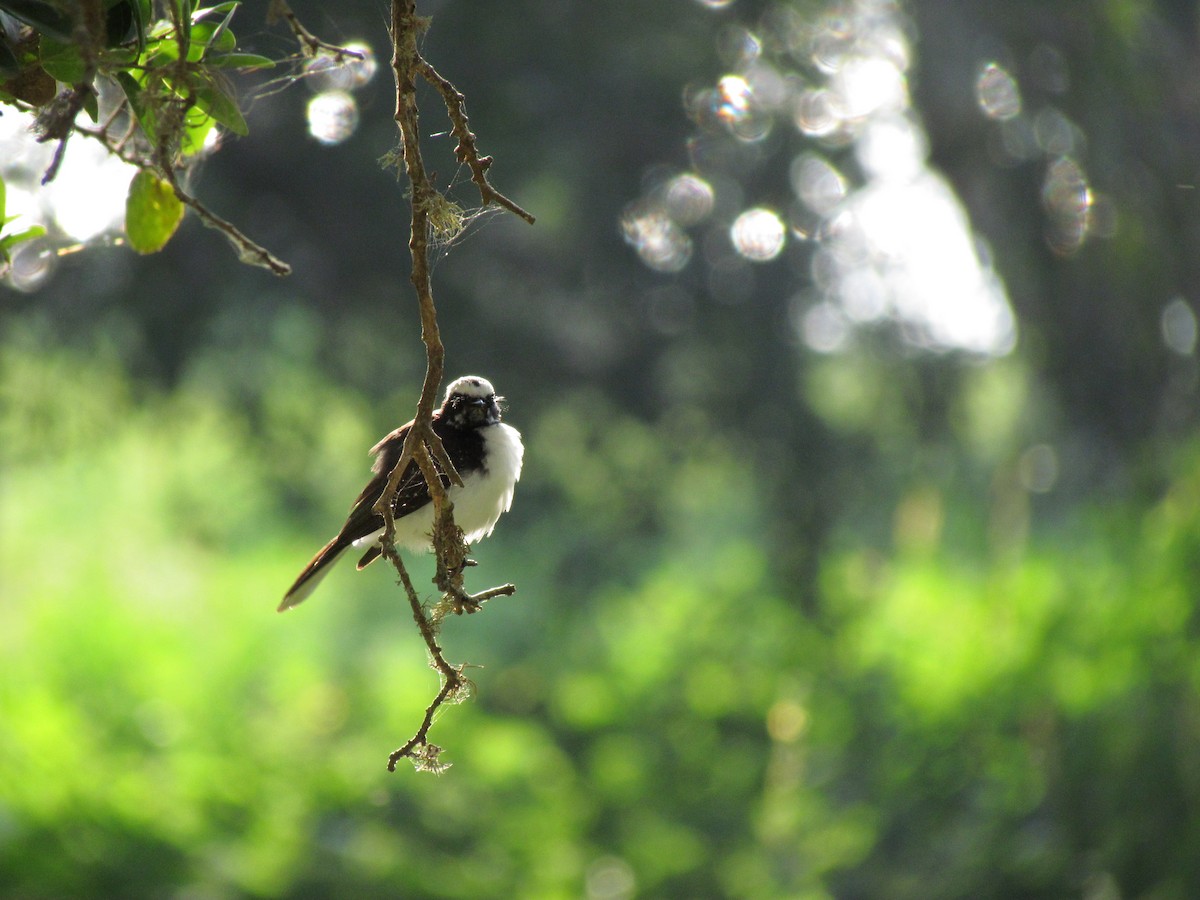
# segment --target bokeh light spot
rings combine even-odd
[[[809,348],[817,352],[829,354],[838,352],[846,346],[850,336],[850,325],[842,311],[832,303],[821,302],[804,312],[799,318],[799,327],[800,337]]]
[[[820,26],[811,43],[811,60],[814,66],[825,74],[833,74],[841,68],[854,45],[854,35],[851,23],[844,17],[835,12],[823,19]]]
[[[905,180],[910,180],[919,175],[925,164],[928,152],[927,140],[923,131],[907,116],[899,114],[888,114],[875,117],[865,124],[855,148],[855,155],[865,173],[872,177]]]
[[[1006,121],[1019,115],[1022,108],[1021,95],[1015,78],[1005,69],[995,62],[990,62],[984,65],[976,81],[976,99],[980,108],[987,117],[999,121]]]
[[[876,56],[851,58],[834,75],[834,84],[842,98],[844,113],[849,119],[862,119],[878,111],[904,108],[908,103],[907,82],[904,74],[892,60]]]
[[[645,264],[659,272],[677,272],[683,269],[691,258],[693,246],[690,237],[661,209],[636,208],[626,213],[621,224],[622,232],[625,239],[637,252]]]
[[[841,103],[837,96],[827,89],[819,88],[805,91],[796,98],[793,110],[793,120],[798,130],[811,137],[822,137],[833,133],[841,126],[843,118]]]
[[[1030,79],[1037,88],[1053,94],[1065,94],[1070,86],[1070,79],[1066,57],[1057,47],[1044,43],[1038,45],[1030,55],[1028,65]]]
[[[774,110],[780,108],[790,99],[794,84],[790,81],[775,67],[763,61],[757,61],[746,69],[745,76],[756,102],[767,109]]]
[[[1047,493],[1052,489],[1058,478],[1059,468],[1058,457],[1054,448],[1046,444],[1037,444],[1027,449],[1022,455],[1018,464],[1018,476],[1023,487],[1033,493]]]
[[[1161,318],[1161,329],[1164,342],[1169,349],[1178,354],[1188,356],[1194,353],[1197,341],[1197,318],[1190,305],[1181,297],[1176,296],[1164,307]]]
[[[748,81],[742,75],[726,75],[719,80],[715,97],[715,114],[734,137],[746,142],[754,142],[763,139],[770,131],[772,120],[757,99]]]
[[[322,144],[335,145],[343,142],[351,137],[357,128],[359,121],[359,114],[356,102],[350,94],[344,91],[335,90],[318,93],[308,103],[307,114],[309,133]]]
[[[33,130],[34,115],[9,109],[0,118],[0,172],[6,188],[5,216],[9,218],[6,233],[17,233],[37,224],[47,229],[46,237],[17,245],[11,250],[12,262],[4,276],[5,282],[20,291],[34,291],[55,271],[58,251],[69,242],[88,243],[123,229],[128,186],[137,169],[106,150],[98,141],[72,140],[67,145],[55,178],[44,185],[39,182],[56,152],[56,142],[39,142]],[[86,125],[92,126],[84,113]]]
[[[750,88],[746,79],[739,75],[726,75],[720,79],[717,86],[719,99],[718,114],[724,121],[734,121],[748,114],[752,101]]]
[[[781,700],[772,705],[767,714],[767,729],[770,736],[773,740],[783,743],[792,743],[798,741],[808,727],[809,715],[807,709],[798,702],[785,700]]]
[[[1092,196],[1086,175],[1079,163],[1072,159],[1063,157],[1054,161],[1048,166],[1042,188],[1042,202],[1049,215],[1047,240],[1052,250],[1063,256],[1071,255],[1081,247],[1087,237]]]
[[[1032,123],[1025,117],[1019,116],[1012,119],[1002,122],[998,130],[1000,155],[1003,163],[1010,164],[1018,163],[1036,158],[1040,153]]]
[[[309,61],[305,66],[306,82],[316,93],[331,91],[351,91],[363,87],[371,81],[376,73],[378,65],[372,49],[366,42],[356,41],[344,45],[347,50],[355,51],[363,55],[362,59],[347,57],[340,62],[332,56],[323,54]]]
[[[647,264],[670,272],[683,267],[693,249],[685,229],[707,219],[736,218],[727,231],[716,226],[697,236],[712,296],[722,302],[741,302],[754,294],[754,271],[747,263],[776,259],[789,238],[813,243],[811,254],[794,254],[791,263],[808,264],[811,292],[790,307],[790,322],[798,341],[826,354],[840,351],[860,329],[890,320],[907,344],[935,352],[959,350],[990,356],[1003,356],[1016,345],[1017,325],[1003,284],[954,189],[929,163],[929,139],[911,100],[907,73],[913,61],[910,24],[891,0],[828,4],[824,13],[800,13],[789,4],[772,4],[754,26],[730,25],[722,31],[718,49],[727,71],[717,81],[685,90],[684,107],[699,129],[687,142],[693,174],[667,182],[656,178],[640,212],[624,220],[625,234]],[[1056,109],[1023,116],[1017,82],[1001,65],[987,60],[967,81],[985,113],[995,120],[990,151],[1000,163],[1072,157],[1046,148],[1079,148],[1083,133]],[[1048,237],[1059,253],[1071,253],[1100,222],[1092,192],[1073,190],[1084,181],[1065,169],[1047,175],[1045,201],[1053,224]],[[752,171],[777,154],[781,142],[764,141],[777,117],[805,138],[806,150],[785,160],[793,199],[769,200],[780,209],[745,208],[758,200],[742,197]],[[1115,230],[1115,215],[1103,216],[1108,234]]]
[[[734,26],[726,29],[720,33],[717,43],[717,49],[719,54],[728,65],[738,67],[747,65],[761,56],[762,48],[762,41],[752,32],[739,26]]]
[[[782,251],[785,241],[787,229],[778,214],[766,208],[756,208],[745,211],[737,217],[730,229],[730,234],[735,250],[743,257],[754,262],[764,262],[775,258]]]
[[[1042,152],[1050,156],[1066,156],[1077,152],[1083,141],[1082,132],[1070,119],[1058,110],[1050,107],[1039,111],[1034,117],[1033,126],[1034,137]]]
[[[807,208],[821,215],[829,214],[846,197],[847,187],[845,180],[837,169],[825,159],[815,154],[807,153],[795,158],[790,167],[790,179],[794,192]]]
[[[710,215],[713,209],[715,197],[714,190],[709,182],[693,174],[682,174],[671,179],[666,185],[663,192],[665,210],[676,223],[685,227],[694,225],[702,221]]]
[[[41,286],[53,272],[57,258],[39,239],[17,245],[10,253],[10,263],[5,275],[5,282],[15,289],[24,292],[32,292]]]
[[[633,869],[624,859],[614,856],[605,856],[597,859],[589,865],[585,877],[586,894],[587,900],[626,900],[634,896],[637,886],[636,876]]]

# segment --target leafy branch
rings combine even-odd
[[[217,126],[242,136],[249,131],[227,73],[271,68],[277,60],[245,52],[230,27],[239,0],[202,7],[194,0],[83,0],[64,5],[40,0],[0,0],[0,67],[0,103],[36,113],[40,140],[59,142],[43,183],[55,178],[68,140],[75,135],[100,142],[108,152],[140,170],[130,184],[126,220],[126,239],[137,252],[157,252],[171,239],[187,208],[227,238],[243,261],[284,276],[291,268],[197,198],[185,187],[187,172]],[[424,80],[442,96],[456,141],[455,157],[468,168],[485,207],[494,204],[533,224],[533,216],[490,184],[491,156],[481,156],[466,114],[465,97],[420,54],[418,43],[430,20],[416,15],[415,0],[392,0],[390,28],[397,93],[394,117],[400,132],[404,169],[409,180],[412,214],[409,248],[427,366],[416,414],[400,457],[375,508],[385,522],[381,551],[396,569],[441,685],[414,736],[389,756],[388,769],[409,757],[420,770],[441,771],[440,749],[427,738],[439,708],[467,697],[471,685],[462,665],[449,664],[436,640],[445,615],[477,612],[486,600],[515,593],[512,583],[471,594],[464,588],[464,570],[472,564],[462,530],[455,524],[448,486],[463,484],[431,424],[435,403],[444,374],[445,352],[438,325],[429,264],[430,242],[462,229],[462,212],[433,187],[421,156],[417,83]],[[393,504],[402,472],[415,461],[429,487],[435,512],[433,542],[437,563],[435,581],[442,600],[426,610],[395,547]],[[308,31],[283,0],[271,0],[267,20],[287,22],[304,61],[328,57],[335,65],[364,57],[360,52],[325,42]],[[0,232],[0,266],[12,245],[38,235],[33,229],[11,235]],[[100,83],[115,85],[116,106],[100,122]],[[8,26],[14,20],[22,24],[16,35]]]
[[[533,224],[534,217],[492,187],[485,176],[493,159],[479,156],[465,113],[465,97],[421,56],[417,41],[429,25],[429,20],[416,15],[415,0],[392,0],[390,26],[393,54],[392,63],[397,91],[394,117],[400,131],[405,171],[409,180],[412,212],[409,245],[412,267],[410,279],[417,295],[427,367],[416,414],[400,457],[375,508],[386,522],[381,540],[383,555],[392,563],[405,590],[420,633],[442,683],[414,736],[388,756],[388,769],[393,772],[399,759],[409,758],[419,770],[439,772],[447,766],[439,761],[440,747],[428,741],[428,733],[440,707],[468,696],[472,684],[463,673],[465,666],[450,664],[437,641],[441,621],[447,613],[476,612],[487,599],[516,592],[511,583],[470,595],[463,587],[463,572],[471,564],[462,531],[455,523],[447,485],[463,483],[431,425],[434,406],[444,372],[444,349],[438,325],[429,265],[430,234],[437,231],[437,212],[448,203],[432,185],[421,154],[417,82],[422,79],[434,86],[445,99],[454,134],[459,138],[455,156],[471,169],[484,206],[494,202]],[[437,561],[435,581],[443,600],[428,611],[423,605],[395,547],[393,504],[402,472],[415,460],[430,490],[435,512],[433,545]]]
[[[336,65],[364,57],[362,53],[322,41],[304,27],[283,0],[273,0],[268,18],[285,20],[297,42],[300,56],[276,59],[245,51],[230,26],[241,2],[231,0],[204,7],[193,0],[85,0],[67,4],[29,0],[0,0],[0,103],[35,113],[39,141],[58,143],[41,183],[46,184],[57,176],[69,138],[76,134],[100,141],[109,152],[140,170],[131,187],[127,208],[127,240],[140,253],[156,252],[169,241],[182,219],[184,207],[191,208],[203,224],[224,234],[243,261],[285,276],[291,267],[208,207],[185,187],[189,168],[211,145],[210,137],[217,127],[242,136],[249,130],[228,75],[325,55]],[[102,125],[99,118],[101,94],[117,100]],[[151,177],[159,183],[147,189]]]

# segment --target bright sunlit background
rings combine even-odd
[[[309,29],[365,52],[363,61],[241,83],[250,136],[215,135],[189,186],[210,206],[295,267],[287,280],[239,264],[222,238],[190,218],[164,252],[140,258],[120,242],[130,168],[75,137],[53,182],[39,185],[53,154],[7,106],[0,118],[0,167],[15,228],[42,223],[48,234],[18,247],[0,290],[0,889],[3,897],[846,897],[1200,897],[1200,444],[1197,440],[1199,21],[1195,5],[1166,2],[676,0],[672,3],[422,0],[425,55],[460,88],[495,185],[539,217],[480,216],[433,261],[449,372],[492,378],[528,448],[513,510],[475,551],[470,587],[515,581],[519,593],[446,625],[441,642],[450,661],[470,663],[475,697],[444,712],[431,733],[453,767],[440,776],[385,770],[386,755],[411,735],[438,686],[402,595],[383,566],[335,571],[305,605],[282,617],[273,610],[300,568],[338,526],[369,473],[367,447],[412,415],[425,364],[408,276],[405,186],[380,162],[397,144],[385,18],[378,3],[295,3]],[[429,170],[468,212],[479,205],[434,91],[420,94]],[[277,52],[287,38],[244,8],[237,33],[262,52]],[[430,560],[415,559],[414,580],[432,596]]]

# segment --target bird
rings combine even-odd
[[[462,486],[453,485],[444,473],[440,476],[454,507],[454,517],[468,545],[491,534],[500,516],[511,508],[515,487],[521,473],[524,451],[519,431],[501,421],[501,402],[491,382],[475,374],[458,378],[448,385],[442,405],[432,415],[431,424],[462,480]],[[400,458],[406,438],[413,425],[412,420],[383,437],[370,451],[375,457],[372,478],[357,498],[342,529],[313,557],[284,596],[276,611],[283,612],[304,601],[338,560],[351,548],[365,551],[356,568],[363,569],[382,554],[381,541],[385,520],[373,508],[386,486],[390,474]],[[431,550],[434,509],[429,488],[415,460],[411,460],[400,479],[393,506],[395,545],[416,551]]]

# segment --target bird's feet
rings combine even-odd
[[[451,610],[455,615],[470,614],[480,611],[483,600],[479,596],[470,594],[460,589],[454,589],[449,592],[451,599]]]
[[[473,594],[467,592],[457,587],[451,587],[443,592],[442,607],[448,612],[452,612],[457,615],[474,613],[480,611],[483,603],[497,596],[511,596],[515,591],[515,586],[511,584],[507,584],[489,589]]]
[[[432,579],[442,593],[460,597],[470,597],[463,587],[463,576],[466,569],[478,565],[477,561],[464,557],[459,565],[450,567],[444,567],[439,563],[438,570]]]

